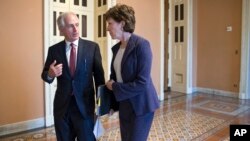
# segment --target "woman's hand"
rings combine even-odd
[[[110,81],[106,82],[106,85],[109,90],[112,90],[112,84],[116,81],[112,80],[108,80]]]
[[[109,116],[112,116],[114,114],[114,110],[112,109],[110,109],[109,114]]]

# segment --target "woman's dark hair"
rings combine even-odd
[[[135,13],[133,8],[129,6],[122,4],[118,4],[108,10],[105,14],[105,19],[108,20],[110,18],[114,19],[117,23],[118,22],[124,21],[125,23],[124,27],[123,28],[124,31],[128,32],[133,33],[135,29],[135,15],[134,15]]]

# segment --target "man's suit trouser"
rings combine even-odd
[[[76,103],[75,96],[72,96],[71,99],[70,104],[67,111],[63,117],[61,118],[54,118],[56,134],[57,138],[58,141],[75,141],[75,138],[80,141],[95,141],[95,138],[93,133],[94,123],[94,118],[90,116],[90,118],[84,119],[79,111],[79,110]]]

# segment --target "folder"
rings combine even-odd
[[[100,85],[99,87],[98,85],[97,95],[97,99],[98,105],[96,115],[101,116],[109,113],[109,112],[112,108],[114,111],[118,111],[119,107],[119,103],[117,102],[113,93],[114,92],[110,90],[105,86],[107,85]]]
[[[101,116],[106,114],[109,113],[110,109],[110,94],[112,94],[110,90],[108,90],[108,89],[105,85],[101,85],[98,87],[97,96],[98,103],[97,114],[99,116]]]

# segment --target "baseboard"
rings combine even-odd
[[[164,92],[171,92],[171,87],[168,86],[167,89],[164,89]]]
[[[45,126],[48,127],[55,125],[54,124],[54,116],[52,115],[48,115],[47,117],[46,115],[45,122]]]
[[[2,136],[14,133],[25,131],[38,128],[46,126],[45,125],[45,119],[43,118],[37,118],[39,119],[30,120],[16,123],[10,124],[8,124],[0,126],[0,136]]]
[[[217,95],[231,97],[235,98],[239,98],[239,94],[234,92],[232,92],[221,90],[206,88],[197,87],[195,88],[194,89],[195,92],[199,92],[204,93]]]

